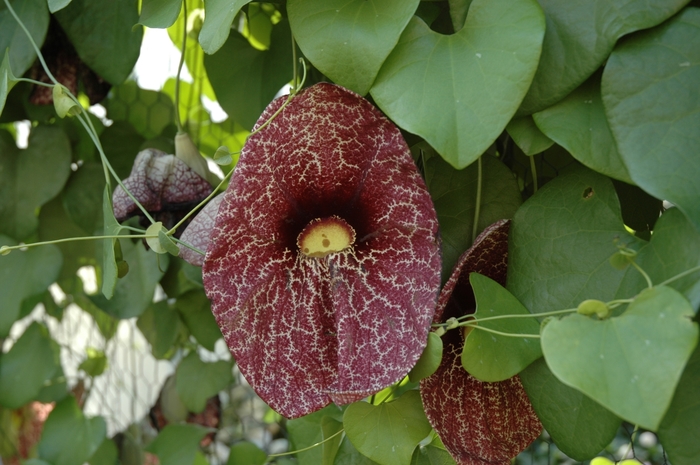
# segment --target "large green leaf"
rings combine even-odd
[[[566,0],[540,0],[546,19],[546,31],[539,65],[531,86],[522,104],[519,114],[530,114],[548,107],[560,100],[586,80],[606,59],[612,50],[618,38],[631,32],[657,25],[676,13],[689,0],[664,0],[651,3],[645,0],[588,0],[573,2]]]
[[[133,27],[138,21],[138,0],[127,0],[107,2],[95,2],[88,0],[73,0],[68,6],[57,12],[55,16],[82,60],[101,77],[115,86],[124,82],[132,70],[138,58],[143,34],[142,27]]]
[[[28,149],[18,150],[8,132],[0,131],[0,202],[0,234],[6,234],[18,240],[24,239],[35,231],[38,225],[36,214],[37,209],[61,191],[70,173],[71,151],[69,141],[65,133],[56,127],[38,126],[30,133]]]
[[[204,410],[207,400],[233,382],[233,378],[231,364],[226,361],[207,363],[202,361],[194,350],[180,362],[176,371],[176,385],[179,396],[190,412],[200,413]]]
[[[544,186],[521,207],[514,217],[510,232],[508,282],[507,289],[531,312],[544,312],[574,307],[586,299],[593,298],[606,301],[614,298],[625,273],[612,267],[608,259],[619,250],[617,245],[625,244],[629,247],[638,248],[644,243],[629,234],[625,229],[621,218],[619,205],[611,182],[608,178],[580,166],[558,177]]]
[[[618,151],[605,115],[600,90],[601,73],[596,73],[582,85],[558,103],[532,116],[539,129],[550,138],[563,147],[578,160],[588,167],[608,176],[633,184],[626,166]]]
[[[95,452],[104,440],[106,432],[106,424],[102,417],[86,418],[77,404],[75,397],[67,396],[64,400],[58,403],[52,411],[44,424],[40,442],[38,446],[39,457],[54,465],[80,465],[86,462]]]
[[[165,28],[169,27],[174,23],[178,16],[182,7],[182,0],[143,0],[139,19],[139,23],[147,27],[154,28]]]
[[[378,463],[361,454],[353,445],[345,435],[341,442],[334,461],[332,465],[374,465]],[[309,465],[316,463],[314,462],[308,462]],[[300,463],[306,464],[306,462],[302,462]]]
[[[346,409],[343,419],[346,435],[357,449],[364,455],[382,465],[404,465],[410,462],[413,451],[419,442],[427,436],[431,429],[423,410],[419,392],[414,390],[406,392],[396,400],[376,406],[363,402],[356,402]]]
[[[700,444],[697,440],[700,435],[700,346],[698,346],[688,362],[682,375],[670,406],[658,430],[658,434],[665,451],[674,465],[694,465],[700,462]]]
[[[87,234],[92,234],[102,224],[102,197],[105,185],[104,172],[103,167],[97,163],[90,162],[81,165],[76,171],[72,173],[62,192],[63,207],[69,218]]]
[[[214,55],[204,57],[205,68],[219,103],[231,118],[247,129],[252,128],[257,119],[284,84],[288,83],[292,77],[292,62],[291,35],[288,22],[283,20],[274,26],[271,36],[271,44],[269,50],[262,51],[255,48],[239,33],[233,31],[222,48]]]
[[[318,1],[290,0],[287,5],[290,25],[299,46],[314,66],[330,78],[336,83],[363,95],[368,92],[382,64],[397,43],[401,34],[418,6],[419,0],[332,0]]]
[[[52,244],[39,248],[32,248],[26,251],[16,250],[5,256],[0,256],[0,294],[2,301],[2,308],[0,312],[0,339],[7,337],[13,324],[19,315],[22,301],[28,297],[40,293],[48,288],[57,278],[62,266],[62,256],[58,248]],[[0,245],[15,246],[16,242],[5,236],[0,235]]]
[[[140,315],[137,321],[137,325],[139,329],[151,346],[151,352],[156,359],[163,359],[170,351],[179,333],[179,328],[181,322],[177,312],[169,306],[168,302],[164,300],[153,304],[147,308],[145,312]]]
[[[694,313],[689,303],[681,294],[669,287],[659,286],[642,291],[621,316],[599,321],[587,316],[575,314],[548,323],[542,333],[542,348],[548,365],[557,378],[587,395],[629,422],[651,430],[657,429],[670,403],[686,362],[697,344],[698,326],[690,320]]]
[[[9,47],[10,65],[16,76],[22,76],[36,60],[36,53],[25,33],[21,28],[3,2],[0,5],[0,51],[4,56],[5,50]],[[42,45],[45,39],[49,23],[49,13],[46,0],[13,0],[9,2],[22,22],[29,31],[34,41],[38,46]]]
[[[700,234],[680,211],[674,208],[667,211],[659,218],[650,242],[639,250],[635,260],[647,273],[654,284],[659,284],[691,269],[700,266]],[[686,296],[692,307],[697,310],[700,306],[700,270],[667,284]],[[642,275],[635,269],[630,267],[627,272],[615,298],[630,298],[646,285]]]
[[[670,201],[680,208],[700,230],[700,157],[695,156],[700,139],[700,103],[696,97],[700,74],[700,8],[688,8],[671,20],[654,29],[635,35],[615,49],[607,62],[602,81],[603,103],[620,153],[635,183],[656,197]]]
[[[444,280],[448,278],[460,255],[468,249],[473,240],[472,234],[477,195],[478,167],[476,163],[463,170],[456,170],[439,157],[433,156],[426,161],[424,168],[426,181],[438,215],[442,241],[442,275]],[[497,159],[491,156],[483,156],[482,161],[482,176],[481,208],[477,226],[477,233],[498,220],[512,218],[522,201],[519,187],[510,170]]]
[[[157,455],[162,465],[194,465],[196,457],[200,450],[199,443],[204,437],[208,433],[207,429],[196,425],[184,424],[167,425],[158,435],[155,440],[148,445],[145,450]]]
[[[13,75],[10,64],[9,54],[9,50],[6,50],[0,66],[0,114],[2,114],[8,94],[17,82],[17,78]]]
[[[231,27],[233,20],[242,7],[252,0],[207,0],[205,3],[205,17],[199,37],[199,42],[203,50],[209,54],[213,54],[219,50],[227,40],[231,31]]]
[[[50,379],[58,368],[50,337],[46,328],[35,322],[30,325],[7,353],[0,356],[0,404],[6,408],[16,409],[33,399],[39,394],[46,380]]]
[[[342,421],[343,411],[333,403],[316,412],[296,419],[288,421],[287,425],[291,447],[292,450],[308,449],[295,455],[301,465],[313,465],[320,464],[323,459],[323,449],[320,447],[309,447],[323,440],[323,434],[322,423],[325,418],[330,418],[336,421]]]
[[[465,27],[453,35],[445,36],[434,32],[421,20],[414,17],[404,31],[398,43],[383,65],[370,92],[377,103],[399,127],[425,138],[450,164],[459,169],[468,165],[481,155],[503,130],[515,112],[528,87],[538,62],[544,30],[544,15],[534,0],[475,0],[471,5]]]
[[[124,260],[128,263],[128,273],[123,278],[119,279],[114,289],[113,297],[109,300],[102,294],[90,296],[91,300],[101,309],[115,318],[124,319],[139,316],[151,304],[156,286],[163,274],[161,270],[167,268],[169,255],[157,255],[145,249],[141,242],[134,243],[126,239],[119,239]]]
[[[230,448],[229,456],[227,461],[227,465],[263,465],[266,461],[268,455],[253,443],[244,441],[237,443]]]
[[[516,375],[531,363],[542,356],[539,340],[528,337],[519,338],[503,336],[475,328],[469,332],[465,341],[461,358],[463,367],[473,376],[481,381],[494,382],[506,380]],[[508,315],[526,315],[531,314],[514,296],[494,280],[477,273],[471,273],[469,279],[476,299],[477,307],[475,314],[476,319]],[[511,334],[529,334],[539,335],[539,322],[534,318],[506,318],[476,323],[481,327]]]
[[[517,145],[526,155],[531,156],[543,152],[555,143],[539,129],[530,115],[525,116],[514,118],[509,122],[506,128],[509,134]]]
[[[588,460],[606,447],[615,436],[622,421],[617,416],[577,390],[563,384],[549,370],[543,357],[520,373],[520,378],[539,419],[559,449],[575,460]]]
[[[187,292],[178,297],[175,305],[183,321],[192,334],[199,343],[208,350],[213,351],[216,341],[222,338],[221,332],[211,312],[211,304],[201,288]]]

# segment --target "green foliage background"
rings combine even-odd
[[[308,65],[306,85],[327,79],[368,97],[404,132],[433,199],[441,226],[444,279],[479,231],[500,218],[512,218],[507,287],[473,276],[478,316],[537,314],[575,309],[587,298],[607,302],[614,315],[607,320],[576,314],[559,317],[541,326],[541,340],[504,340],[475,330],[465,346],[464,367],[480,379],[497,380],[519,373],[539,417],[556,446],[575,460],[589,460],[611,446],[622,421],[656,433],[672,465],[700,464],[700,351],[697,347],[700,285],[700,3],[686,0],[584,0],[290,0],[270,3],[230,0],[172,0],[93,2],[84,0],[10,0],[37,46],[45,45],[50,22],[59,23],[80,60],[113,87],[103,104],[111,123],[83,113],[93,128],[92,139],[76,118],[59,118],[52,107],[30,104],[31,84],[19,78],[37,76],[36,51],[4,3],[0,8],[0,246],[128,232],[113,218],[110,200],[115,178],[106,178],[103,155],[120,179],[127,177],[138,151],[151,146],[173,154],[177,117],[205,157],[212,158],[220,145],[235,155],[222,169],[228,174],[257,117],[298,68],[295,58],[304,57]],[[156,359],[179,360],[173,394],[190,412],[202,412],[209,397],[234,383],[230,363],[201,361],[197,349],[212,350],[220,336],[203,290],[200,270],[175,257],[154,254],[130,238],[61,243],[0,255],[0,419],[0,456],[13,456],[11,412],[36,400],[55,403],[31,462],[59,465],[130,463],[125,447],[107,439],[104,419],[86,417],[68,390],[57,345],[44,322],[32,322],[16,340],[8,339],[13,325],[43,303],[48,318],[60,320],[67,305],[76,304],[90,316],[109,341],[120,319],[135,318]],[[231,436],[228,463],[313,463],[448,464],[453,462],[425,419],[414,384],[407,381],[364,403],[328,408],[294,421],[280,421],[294,450],[324,443],[289,457],[272,458],[251,444]],[[141,89],[129,77],[139,54],[143,27],[165,28],[183,56],[193,82],[168,81],[160,92]],[[184,423],[167,426],[153,441],[134,444],[157,455],[163,464],[208,462],[199,445],[208,430]],[[87,352],[80,373],[88,381],[100,376],[108,363],[103,352]],[[492,329],[518,334],[537,333],[540,321],[533,318],[486,325]],[[76,271],[83,266],[94,266],[102,292],[87,295]],[[27,149],[17,148],[15,121],[32,121]],[[202,99],[218,100],[229,119],[214,123]],[[56,282],[67,299],[57,302],[47,288]],[[162,286],[167,299],[152,303],[155,287]],[[129,273],[118,278],[121,261],[128,263]],[[84,84],[78,98],[86,105]]]

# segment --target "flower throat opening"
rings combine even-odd
[[[339,217],[335,216],[313,219],[300,233],[297,238],[297,245],[301,253],[309,257],[320,258],[327,256],[329,254],[341,251],[353,245],[355,240],[355,231],[346,221]]]

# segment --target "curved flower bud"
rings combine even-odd
[[[273,408],[289,419],[308,414],[332,402],[349,403],[372,394],[401,379],[417,361],[426,343],[440,282],[440,260],[436,215],[432,202],[398,129],[367,101],[351,91],[323,82],[301,92],[262,130],[247,141],[221,205],[203,267],[204,285],[215,316],[233,356],[253,389]],[[286,98],[274,100],[259,119],[258,128],[281,108]]]
[[[463,332],[452,330],[443,335],[444,350],[441,365],[434,374],[420,381],[420,390],[425,412],[431,424],[442,440],[447,450],[460,465],[509,465],[512,459],[540,435],[542,427],[517,376],[504,381],[492,383],[479,381],[468,373],[462,366],[461,355],[464,344]],[[441,291],[436,312],[436,321],[440,322],[473,313],[475,309],[475,299],[469,281],[469,273],[477,272],[505,285],[507,262],[509,221],[502,220],[490,226],[479,235],[470,249],[461,256],[450,278]]]
[[[212,198],[192,220],[183,232],[180,238],[182,242],[186,243],[201,251],[206,253],[209,246],[211,232],[213,231],[219,207],[223,198],[223,193]],[[179,247],[180,251],[179,256],[186,261],[193,265],[202,267],[204,260],[204,256],[180,244]]]
[[[139,153],[135,159],[130,176],[123,181],[124,185],[155,219],[162,222],[166,228],[172,227],[193,208],[211,193],[213,189],[209,183],[195,172],[185,163],[174,156],[155,149],[145,149]],[[113,194],[113,208],[116,219],[121,222],[132,216],[140,215],[140,211],[134,201],[129,197],[121,186],[117,186]]]

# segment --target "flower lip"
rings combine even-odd
[[[299,234],[297,240],[297,246],[302,254],[308,257],[317,258],[322,258],[332,253],[339,252],[353,246],[355,239],[355,231],[350,224],[341,218],[335,215],[327,218],[318,218],[311,221]]]

